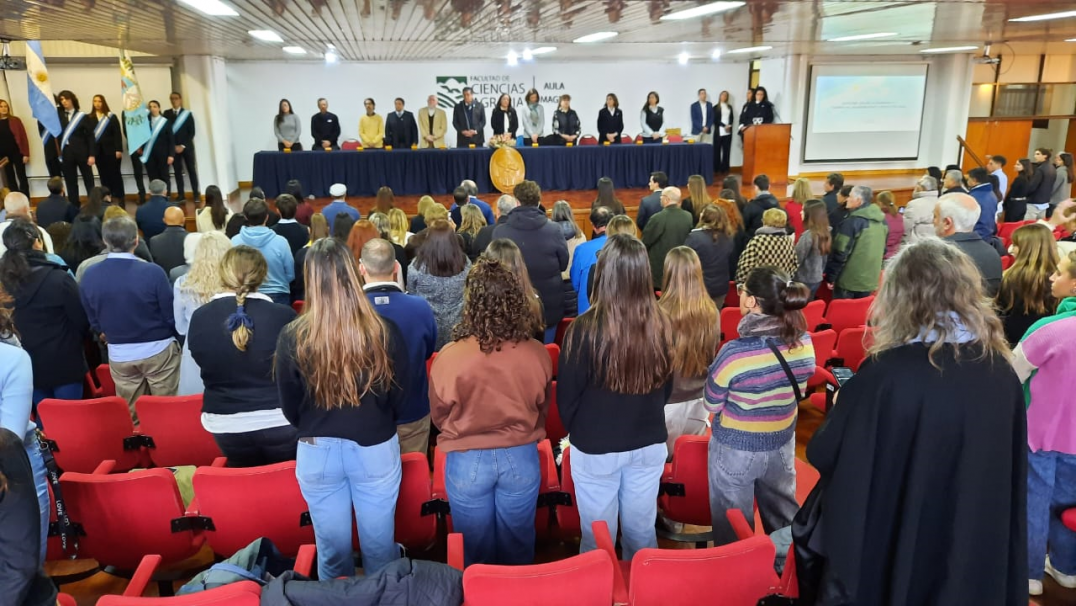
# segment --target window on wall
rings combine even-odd
[[[753,60],[749,65],[749,86],[753,89],[759,86],[760,78],[760,67],[761,65],[760,60]]]
[[[1076,83],[1058,83],[994,84],[985,83],[975,85],[971,97],[969,117],[976,118],[1003,117],[1076,116]]]

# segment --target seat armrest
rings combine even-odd
[[[112,472],[116,465],[116,460],[104,460],[96,467],[92,473],[94,475],[107,475]]]
[[[162,556],[158,555],[146,555],[142,559],[137,568],[132,576],[131,580],[123,594],[124,597],[138,597],[142,596],[146,587],[162,560]]]
[[[298,573],[303,575],[309,578],[316,556],[316,546],[311,544],[306,544],[301,546],[298,552],[293,570]]]
[[[447,540],[448,546],[447,561],[448,565],[458,570],[463,571],[464,567],[463,536],[461,533],[449,533]]]
[[[597,548],[607,553],[613,563],[614,574],[613,603],[619,605],[628,603],[628,591],[626,583],[623,576],[623,571],[621,567],[615,550],[615,546],[607,525],[604,521],[596,521],[592,523],[592,529]]]

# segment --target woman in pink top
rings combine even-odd
[[[890,259],[899,249],[904,233],[904,225],[903,218],[898,208],[895,203],[894,195],[889,191],[882,191],[877,194],[876,203],[884,212],[886,222],[889,230],[886,241],[886,248],[883,259]]]

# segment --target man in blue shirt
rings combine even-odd
[[[989,178],[989,174],[985,168],[974,168],[967,173],[967,181],[970,188],[969,193],[980,206],[981,212],[974,229],[975,233],[985,241],[990,242],[996,231],[996,220],[998,201]]]
[[[1001,155],[992,155],[988,156],[987,169],[992,175],[997,176],[1001,200],[1007,195],[1008,187],[1008,177],[1002,168],[1007,164],[1007,159]]]
[[[400,369],[396,369],[396,379],[403,388],[405,399],[397,411],[397,430],[401,454],[412,452],[427,453],[430,433],[430,412],[428,379],[426,361],[433,355],[437,337],[437,328],[432,308],[423,298],[405,293],[396,282],[397,270],[394,247],[387,240],[373,239],[362,247],[359,270],[364,280],[364,292],[378,313],[398,326],[404,337],[409,365],[404,376],[400,376]]]
[[[163,232],[167,226],[164,221],[165,211],[172,206],[166,195],[167,185],[163,180],[155,179],[149,183],[150,198],[146,203],[139,207],[136,213],[137,226],[142,232],[142,237],[147,241]]]
[[[592,240],[578,245],[574,252],[570,273],[572,285],[577,293],[577,305],[578,315],[585,313],[590,307],[587,289],[590,270],[597,262],[598,254],[606,242],[606,227],[614,215],[613,211],[609,207],[600,206],[593,209],[590,216],[590,221],[596,235]]]
[[[331,202],[321,210],[321,214],[325,217],[328,224],[330,234],[333,228],[335,217],[342,212],[348,214],[356,223],[361,217],[361,213],[356,209],[347,204],[345,199],[347,192],[347,186],[338,182],[330,187],[330,194],[333,198]]]
[[[476,197],[478,191],[477,184],[472,180],[464,180],[460,185],[458,189],[462,188],[465,197],[461,198],[456,198],[456,191],[454,191],[454,204],[450,209],[450,213],[457,226],[461,224],[460,217],[461,213],[457,207],[468,202],[478,207],[481,211],[488,225],[493,225],[496,219],[490,205]]]

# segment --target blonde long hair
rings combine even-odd
[[[190,269],[185,278],[180,290],[185,293],[190,294],[201,304],[208,302],[213,296],[221,292],[223,285],[221,271],[221,261],[232,246],[230,240],[221,232],[212,231],[201,234]]]
[[[805,205],[808,200],[814,198],[814,196],[811,192],[809,179],[804,178],[798,178],[794,183],[791,199],[801,205]]]
[[[329,409],[359,406],[364,395],[375,389],[388,389],[393,379],[393,370],[388,351],[388,329],[364,294],[356,263],[348,247],[334,238],[325,238],[311,245],[305,260],[306,296],[303,313],[291,324],[297,346],[295,360],[317,408]]]
[[[1057,302],[1052,295],[1050,277],[1059,263],[1058,249],[1051,230],[1043,224],[1029,224],[1021,227],[1014,231],[1012,237],[1013,246],[1017,249],[1014,264],[1003,275],[997,298],[998,309],[1004,312],[1012,312],[1041,315],[1054,312]],[[1015,309],[1018,302],[1022,304],[1022,309]]]
[[[428,210],[430,206],[437,204],[435,200],[429,195],[423,195],[419,200],[417,204],[417,216],[425,218],[426,211]]]
[[[238,350],[245,352],[254,329],[253,322],[241,307],[245,306],[248,295],[257,291],[264,281],[268,271],[266,259],[258,250],[246,245],[241,245],[227,251],[220,263],[220,276],[224,287],[229,290],[235,292],[237,311],[233,316],[238,320],[233,323],[229,317],[229,324],[235,326],[232,330],[232,342]]]
[[[388,216],[390,231],[391,240],[402,247],[406,244],[407,234],[409,227],[409,222],[404,211],[398,208],[394,208],[389,211]]]
[[[657,306],[666,313],[671,323],[672,347],[672,371],[682,377],[697,377],[705,374],[717,353],[720,340],[719,313],[716,305],[705,288],[700,260],[696,252],[689,247],[680,246],[670,250],[665,259],[662,293]]]
[[[688,177],[687,185],[688,193],[694,208],[699,209],[712,202],[707,190],[705,180],[701,175],[692,175]]]
[[[475,204],[466,204],[461,207],[461,224],[457,232],[469,234],[473,237],[477,235],[481,228],[486,226],[487,223],[480,209]]]

